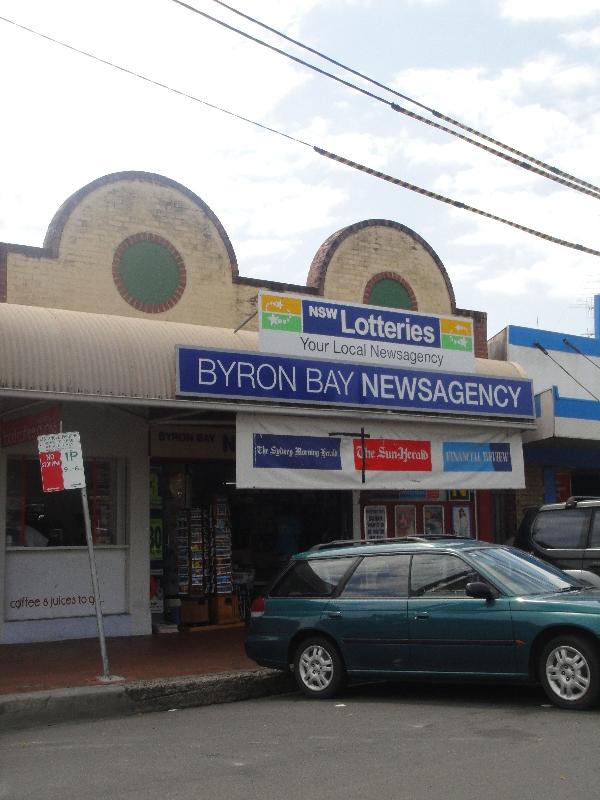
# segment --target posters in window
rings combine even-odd
[[[364,509],[364,530],[366,539],[384,539],[387,535],[387,517],[386,506],[381,505],[375,506],[366,506]]]
[[[416,535],[416,507],[413,505],[395,505],[395,535],[398,537],[410,537]]]
[[[453,534],[457,536],[466,537],[470,537],[471,533],[470,510],[468,506],[454,506],[452,509],[452,514]]]
[[[423,508],[423,519],[424,533],[427,535],[437,535],[444,534],[444,525],[443,506],[439,505],[425,505]]]

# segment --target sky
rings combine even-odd
[[[364,219],[392,219],[414,230],[434,248],[449,274],[458,306],[487,312],[489,337],[510,324],[585,335],[593,334],[592,296],[600,291],[600,258],[543,240],[385,182],[319,156],[309,147],[266,131],[53,44],[0,20],[0,66],[2,82],[0,241],[41,246],[50,220],[65,198],[99,176],[123,170],[153,171],[178,181],[200,196],[220,219],[234,247],[241,275],[304,285],[313,256],[326,238],[340,229]],[[331,80],[220,27],[169,0],[0,0],[1,16],[298,139],[445,196],[565,240],[600,250],[600,203],[596,199],[519,168],[443,132],[392,111],[388,106]],[[401,93],[592,184],[600,186],[600,0],[229,0],[229,4]],[[189,0],[190,5],[416,112],[419,108],[353,77],[231,13],[211,0]]]

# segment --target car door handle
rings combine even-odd
[[[429,613],[427,612],[417,612],[414,617],[415,620],[419,620],[428,619],[429,617]]]
[[[338,618],[342,617],[342,612],[340,611],[330,611],[328,612],[327,613],[327,617],[334,619],[334,618]]]

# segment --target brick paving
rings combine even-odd
[[[243,646],[246,631],[244,627],[230,627],[160,635],[107,638],[107,649],[111,674],[129,681],[208,674],[258,668],[256,664],[246,657]],[[102,665],[98,638],[31,644],[0,645],[0,694],[41,691],[51,689],[101,685]]]

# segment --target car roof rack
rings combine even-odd
[[[587,496],[582,495],[578,496],[572,496],[567,499],[565,503],[565,508],[575,508],[579,502],[590,501],[600,501],[600,497],[596,496]]]
[[[424,534],[407,537],[391,537],[371,539],[341,539],[315,545],[309,549],[309,552],[338,548],[388,544],[409,543],[414,543],[428,541],[441,541],[446,540],[453,541],[460,540],[465,541],[473,538],[471,537],[457,536],[453,534]]]

